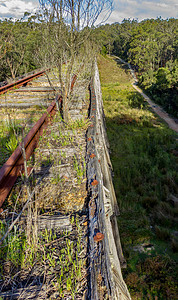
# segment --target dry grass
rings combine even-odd
[[[32,158],[28,161],[28,166],[33,168],[33,171],[28,179],[28,185],[30,186],[31,192],[35,191],[28,207],[23,213],[22,217],[0,246],[0,265],[2,266],[0,272],[0,291],[18,291],[20,286],[24,292],[26,287],[42,285],[40,297],[54,299],[73,299],[77,298],[81,299],[86,292],[87,288],[87,268],[86,264],[87,248],[87,226],[83,224],[87,219],[86,198],[85,153],[86,149],[85,144],[85,136],[88,125],[87,114],[88,99],[85,99],[85,93],[81,95],[81,90],[79,96],[83,106],[81,112],[83,117],[67,125],[62,122],[60,113],[56,114],[53,125],[49,127],[40,139],[39,146],[36,150]],[[4,206],[4,211],[1,216],[0,227],[1,238],[9,227],[12,221],[12,217],[15,218],[23,208],[28,198],[27,190],[24,186],[24,175],[17,182]],[[63,215],[70,215],[70,220],[72,227],[72,232],[67,232],[58,230],[50,232],[45,230],[35,234],[36,230],[35,220],[32,221],[28,227],[26,221],[32,215],[53,215],[53,213]],[[88,81],[84,78],[85,85],[88,85]]]

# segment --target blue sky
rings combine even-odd
[[[147,18],[156,18],[161,16],[164,19],[172,17],[177,18],[178,16],[178,0],[114,0],[114,8],[112,13],[110,17],[106,23],[121,22],[125,17],[126,19],[131,18],[136,18],[140,21]],[[31,12],[35,12],[38,6],[38,0],[0,0],[0,18],[2,19],[10,17],[20,19],[23,15],[25,11]],[[101,18],[98,20],[101,21]]]

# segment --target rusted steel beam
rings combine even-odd
[[[17,178],[22,171],[23,173],[24,165],[24,161],[22,153],[22,144],[20,144],[13,153],[0,170],[0,208],[11,190]],[[55,114],[57,109],[56,104],[60,99],[61,101],[61,96],[56,96],[56,97],[55,101],[51,103],[51,104],[48,108],[46,113],[44,113],[27,135],[24,140],[24,144],[26,155],[26,159],[28,160],[36,147],[40,136],[42,135],[44,129],[46,128],[49,121],[51,117]]]
[[[14,88],[15,87],[17,87],[23,85],[28,82],[34,79],[35,78],[36,78],[43,75],[43,74],[47,71],[43,70],[39,72],[28,76],[18,80],[18,81],[8,84],[4,86],[0,87],[0,94],[2,94]]]

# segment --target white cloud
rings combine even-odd
[[[107,22],[110,23],[117,22],[121,22],[124,18],[128,19],[129,18],[134,18],[140,21],[147,18],[155,18],[160,16],[165,19],[172,17],[176,18],[178,17],[177,13],[177,9],[178,5],[177,0],[114,0],[114,10]],[[21,18],[25,11],[34,12],[39,5],[38,0],[0,0],[0,18],[10,17],[15,18]],[[99,23],[102,19],[101,15],[97,23]]]
[[[176,18],[178,17],[177,10],[178,5],[177,0],[146,0],[148,1],[142,0],[114,0],[115,11],[113,12],[108,21],[108,23],[119,22],[121,22],[125,17],[126,19],[131,18],[137,19],[140,21],[147,18],[156,18],[160,16],[165,19],[168,18],[172,18],[170,17]]]
[[[14,0],[0,0],[0,17],[2,18],[7,17],[18,18],[22,17],[25,11],[31,12],[35,10],[37,7],[37,2],[33,0],[32,1]]]

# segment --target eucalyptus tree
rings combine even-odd
[[[41,34],[40,25],[33,21],[31,24],[27,21],[18,20],[14,22],[10,20],[5,20],[0,22],[0,81],[5,79],[9,77],[15,78],[17,76],[21,75],[34,69],[37,67],[35,60],[35,53],[37,48],[40,43],[41,38]]]
[[[66,122],[68,119],[68,104],[70,93],[71,93],[70,86],[74,64],[79,54],[82,47],[87,40],[90,34],[92,28],[101,15],[102,21],[106,20],[112,11],[113,0],[39,0],[43,13],[43,17],[45,20],[46,27],[45,34],[46,34],[45,47],[44,51],[49,52],[44,55],[48,56],[49,64],[58,67],[59,78],[63,96],[63,108],[64,114],[63,116]],[[62,66],[65,61],[66,65],[65,79],[63,79]]]

